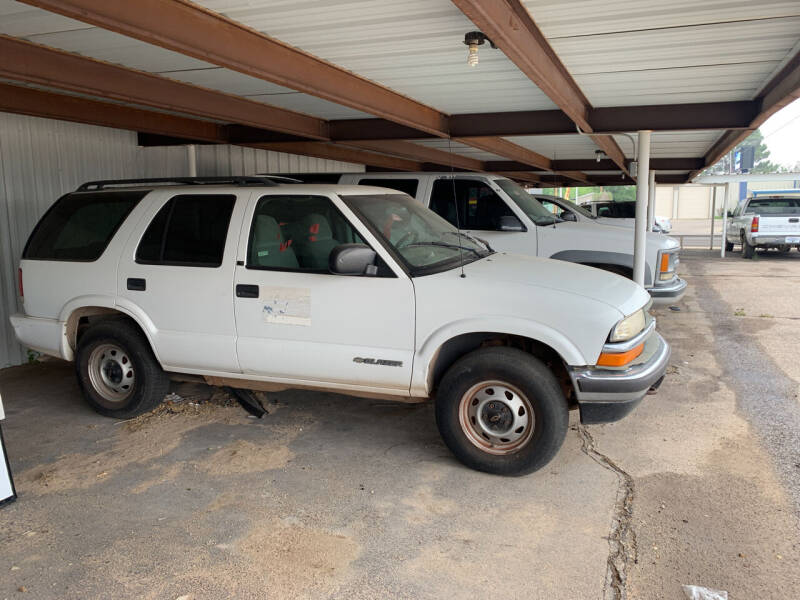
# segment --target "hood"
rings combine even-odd
[[[622,316],[626,316],[641,308],[649,302],[650,296],[644,289],[627,278],[599,269],[563,261],[513,254],[502,252],[466,265],[465,270],[467,277],[479,280],[482,285],[494,286],[498,289],[509,289],[515,286],[522,286],[544,288],[581,296],[604,304],[618,311]]]
[[[631,249],[628,253],[632,254],[635,234],[633,226],[621,223],[612,225],[606,224],[605,217],[592,222],[562,222],[556,224],[556,228],[564,228],[584,240],[592,239],[607,242],[621,248]],[[646,243],[649,255],[663,249],[675,248],[679,242],[660,233],[647,232]],[[633,220],[623,219],[611,219],[615,221],[629,221],[633,224]]]

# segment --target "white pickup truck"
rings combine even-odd
[[[731,220],[726,231],[726,250],[731,251],[735,244],[740,244],[744,258],[752,258],[757,248],[774,248],[787,253],[794,245],[800,252],[800,194],[786,193],[788,194],[758,196],[748,198],[728,215]]]
[[[276,185],[263,178],[195,179],[167,182],[148,180],[91,182],[62,197],[45,214],[29,238],[20,265],[19,283],[25,313],[10,317],[19,341],[27,347],[75,362],[79,382],[88,403],[105,416],[128,418],[154,408],[167,393],[169,372],[199,376],[211,384],[270,391],[292,388],[318,389],[411,402],[434,398],[437,424],[447,445],[468,467],[500,474],[522,474],[542,467],[557,453],[566,433],[569,408],[578,408],[584,424],[620,420],[663,379],[670,351],[647,311],[651,299],[641,287],[614,274],[578,265],[491,251],[405,194],[375,187],[330,185]]]
[[[497,250],[555,259],[597,267],[632,278],[634,231],[628,228],[562,220],[543,207],[541,203],[510,179],[495,175],[471,173],[371,173],[342,174],[338,183],[389,187],[409,194],[454,225],[460,223],[462,230],[487,241]],[[645,287],[656,305],[674,304],[685,294],[686,282],[678,277],[679,245],[676,240],[657,233],[648,233],[646,241]]]

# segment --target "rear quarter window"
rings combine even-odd
[[[128,191],[73,193],[63,196],[46,212],[30,236],[23,253],[23,259],[32,260],[51,260],[89,262],[99,259],[118,229],[138,202],[147,194],[148,190],[143,191]]]

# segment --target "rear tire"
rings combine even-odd
[[[743,258],[750,259],[754,258],[755,252],[755,246],[750,245],[747,241],[745,234],[742,231],[741,239]]]
[[[560,386],[554,375],[540,360],[520,350],[502,347],[491,347],[477,350],[461,358],[448,369],[438,388],[435,404],[437,426],[446,445],[462,463],[473,469],[499,475],[516,476],[531,473],[543,467],[556,455],[564,440],[568,425],[568,407]]]
[[[123,419],[131,418],[152,410],[161,402],[168,391],[169,380],[156,359],[145,336],[133,325],[125,321],[102,322],[91,327],[80,339],[75,362],[78,382],[86,400],[93,409],[104,416]]]
[[[734,245],[734,243],[726,241],[725,244],[725,249],[728,253],[729,252],[733,251]]]

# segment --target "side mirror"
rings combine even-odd
[[[525,228],[521,221],[514,215],[504,215],[499,218],[498,226],[499,231],[516,232],[520,232],[525,231]]]
[[[570,221],[577,222],[577,218],[575,214],[569,211],[565,211],[560,212],[559,216],[562,220],[566,221]]]
[[[377,268],[374,264],[376,257],[376,253],[370,248],[363,244],[342,244],[334,248],[331,252],[329,258],[329,269],[331,273],[342,275],[364,275],[373,276],[377,274]]]
[[[728,218],[732,218],[733,216],[733,211],[729,210],[727,212],[727,216]]]

